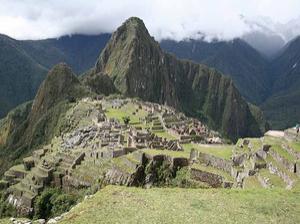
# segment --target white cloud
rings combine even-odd
[[[131,16],[137,16],[143,19],[150,32],[156,39],[169,38],[178,40],[191,37],[195,38],[199,37],[199,32],[204,33],[210,38],[218,37],[224,39],[230,39],[241,36],[250,31],[250,27],[241,19],[241,14],[251,20],[255,20],[259,17],[267,17],[272,19],[276,23],[286,23],[292,19],[299,17],[300,13],[300,0],[294,0],[223,0],[123,0],[49,0],[45,1],[37,0],[0,0],[0,32],[18,39],[39,39],[77,33],[88,34],[95,34],[114,31],[125,19]]]

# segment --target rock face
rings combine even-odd
[[[182,111],[191,116],[197,117],[205,121],[213,128],[219,130],[228,137],[234,140],[241,136],[250,136],[259,135],[262,133],[254,117],[251,113],[248,105],[238,92],[231,79],[224,76],[216,70],[203,65],[197,64],[189,61],[179,60],[173,56],[162,51],[158,43],[149,34],[142,20],[135,18],[130,18],[120,27],[113,34],[108,44],[102,52],[93,72],[85,77],[91,81],[99,76],[105,75],[109,76],[118,92],[131,97],[138,97],[144,100],[172,106]],[[89,85],[93,90],[97,91],[93,85]]]

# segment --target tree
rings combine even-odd
[[[122,118],[125,125],[128,125],[130,121],[130,117],[129,116],[125,116]]]

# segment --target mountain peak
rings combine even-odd
[[[146,32],[148,35],[148,31],[144,23],[140,18],[136,17],[130,17],[118,28],[117,32],[123,31],[132,32]]]
[[[211,127],[220,130],[233,140],[240,136],[253,135],[257,135],[261,132],[247,104],[242,98],[230,79],[227,78],[215,70],[202,65],[183,60],[178,60],[172,55],[163,52],[158,43],[149,34],[142,20],[132,17],[125,21],[113,34],[108,44],[102,52],[94,70],[91,74],[86,77],[89,81],[88,86],[97,93],[99,85],[94,85],[98,78],[100,84],[105,76],[110,79],[117,92],[130,97],[138,97],[143,100],[168,105],[187,113],[192,116],[201,117],[208,122]]]
[[[136,59],[135,56],[141,54],[143,50],[151,48],[159,48],[159,44],[150,35],[143,21],[136,17],[131,17],[124,22],[112,35],[110,40],[102,52],[96,64],[96,73],[109,74],[114,81],[118,75],[118,77],[122,77],[121,71],[128,67],[131,62]],[[127,56],[120,59],[122,60],[113,60],[118,58],[122,55],[126,55]],[[126,80],[118,80],[122,82]],[[124,92],[123,91],[119,89],[120,92]]]
[[[141,26],[146,28],[144,23],[143,20],[137,17],[131,17],[127,19],[123,24],[123,25],[134,26],[136,27]]]
[[[144,23],[140,18],[136,17],[129,17],[116,31],[113,35],[113,39],[114,41],[118,41],[120,40],[125,41],[128,43],[134,40],[139,39],[148,39],[148,40],[152,39]]]
[[[62,100],[71,98],[75,98],[82,93],[84,93],[82,89],[81,85],[79,81],[68,65],[64,63],[60,63],[53,67],[41,85],[35,98],[33,102],[32,111],[32,117],[38,117],[42,114],[47,112],[50,108],[58,102]]]

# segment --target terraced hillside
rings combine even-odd
[[[8,202],[14,205],[20,214],[27,215],[33,213],[35,199],[46,188],[51,186],[62,189],[67,192],[73,189],[99,189],[107,185],[140,186],[147,187],[174,186],[186,188],[242,188],[249,189],[266,188],[299,189],[300,174],[299,159],[300,148],[293,130],[286,131],[286,137],[278,138],[267,136],[259,138],[240,139],[236,145],[227,145],[217,132],[212,131],[196,119],[189,118],[169,107],[132,99],[107,97],[102,99],[94,98],[84,98],[73,103],[65,114],[67,130],[64,134],[54,137],[50,143],[33,152],[31,156],[24,158],[22,164],[15,165],[5,172],[4,177],[0,184],[2,189],[8,188]]]
[[[139,186],[146,184],[150,185],[164,182],[164,178],[158,176],[158,169],[164,164],[170,178],[174,177],[178,167],[188,166],[189,151],[184,149],[184,145],[191,141],[205,143],[223,143],[217,132],[210,131],[207,127],[197,120],[186,117],[171,108],[129,99],[104,99],[100,100],[89,98],[84,98],[71,105],[62,119],[69,121],[65,124],[67,132],[52,139],[49,145],[44,146],[38,150],[34,151],[32,155],[23,159],[23,164],[15,165],[6,171],[0,185],[2,189],[8,188],[9,195],[8,200],[16,206],[21,214],[27,214],[32,212],[34,199],[46,186],[54,186],[67,190],[73,188],[88,188],[100,183],[107,184],[118,184]],[[125,117],[129,120],[127,124]],[[167,150],[165,154],[160,153]]]

